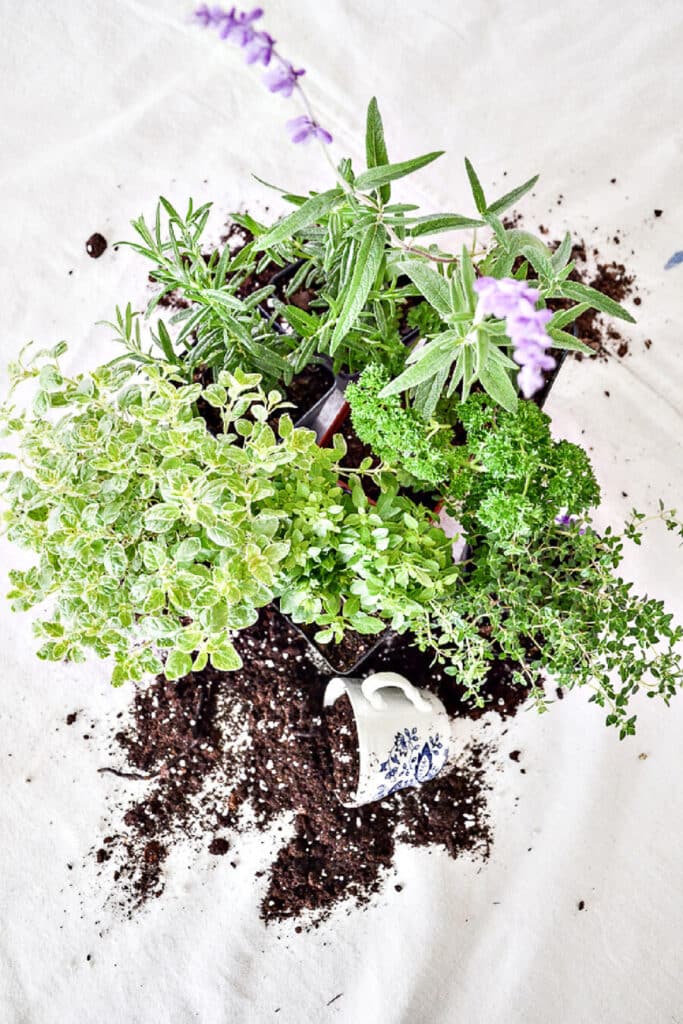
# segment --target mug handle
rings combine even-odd
[[[382,710],[386,709],[386,703],[379,692],[382,688],[389,687],[399,688],[420,712],[433,712],[433,706],[408,679],[398,673],[390,671],[373,673],[362,682],[362,692],[374,710]]]

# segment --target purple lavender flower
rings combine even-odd
[[[222,39],[229,39],[241,47],[248,45],[254,38],[256,31],[252,24],[263,16],[262,8],[255,8],[250,12],[237,12],[233,7],[230,12],[224,17],[224,23],[220,33]]]
[[[227,39],[245,50],[245,56],[247,64],[261,64],[270,69],[264,76],[264,81],[270,91],[289,98],[299,86],[298,79],[306,73],[303,68],[297,69],[289,62],[284,60],[275,48],[275,41],[268,32],[257,30],[253,24],[263,16],[263,9],[258,7],[248,11],[238,11],[234,6],[228,9],[203,3],[194,10],[194,19],[204,27],[217,28],[222,39]],[[292,141],[296,143],[308,142],[312,137],[326,144],[333,142],[331,134],[307,114],[287,122]]]
[[[261,63],[265,66],[269,64],[273,54],[275,44],[275,40],[266,32],[257,31],[246,45],[246,61],[248,64]]]
[[[555,516],[555,523],[561,526],[572,527],[580,526],[578,530],[579,535],[584,535],[587,531],[587,527],[580,525],[580,520],[576,516],[566,513]]]
[[[202,4],[194,11],[194,16],[204,27],[208,27],[214,23],[214,14],[209,8],[207,4]]]
[[[510,278],[497,279],[492,277],[481,277],[474,282],[474,289],[479,296],[479,307],[483,315],[492,315],[502,319],[513,313],[517,312],[522,302],[526,301],[532,309],[539,297],[539,291],[529,287],[526,282]]]
[[[275,67],[264,76],[264,81],[270,91],[274,93],[279,92],[286,98],[290,97],[297,85],[297,79],[305,74],[305,69],[296,70],[290,62],[283,62]]]
[[[506,321],[506,330],[514,347],[513,359],[521,366],[517,379],[520,390],[525,398],[529,398],[543,386],[544,380],[542,372],[554,369],[557,363],[546,351],[552,344],[545,327],[553,315],[548,309],[537,310],[535,306],[540,294],[538,290],[528,286],[526,282],[510,278],[497,279],[490,277],[483,277],[474,282],[474,289],[479,295],[478,312],[481,317],[489,314]]]
[[[286,125],[293,143],[305,143],[315,138],[324,143],[328,144],[333,141],[332,135],[325,129],[314,121],[307,115],[303,115],[287,121]]]

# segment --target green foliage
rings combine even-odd
[[[618,727],[622,738],[634,731],[635,718],[628,710],[628,701],[643,685],[649,696],[660,695],[667,703],[683,680],[680,646],[683,629],[674,626],[660,601],[636,596],[617,571],[622,558],[623,537],[608,530],[601,536],[582,522],[601,497],[587,454],[575,444],[551,439],[549,418],[532,403],[520,403],[514,415],[502,410],[485,395],[477,393],[457,410],[467,435],[468,462],[453,479],[447,503],[462,525],[471,550],[466,580],[458,598],[458,610],[465,619],[487,624],[500,656],[520,661],[519,681],[531,686],[540,710],[547,704],[527,660],[531,651],[555,683],[567,687],[586,685],[593,691],[590,699],[608,710],[607,723]],[[640,543],[642,514],[636,514],[622,535]],[[680,522],[661,507],[660,514],[669,529],[683,533]],[[461,652],[452,661],[457,670],[462,664]],[[470,693],[477,700],[476,683]]]
[[[453,447],[450,429],[434,425],[430,428],[412,408],[404,406],[399,396],[391,396],[383,399],[378,396],[389,379],[382,367],[366,368],[357,384],[347,386],[346,396],[351,408],[351,416],[354,429],[362,441],[371,446],[375,453],[405,481],[434,486],[446,484],[462,461],[465,449]]]
[[[333,449],[318,448],[313,431],[294,428],[287,414],[280,416],[278,438],[267,421],[279,404],[279,393],[264,394],[255,375],[222,371],[212,385],[184,384],[169,366],[149,363],[138,370],[121,362],[72,379],[61,375],[53,354],[13,367],[14,387],[29,380],[38,386],[31,414],[4,407],[4,427],[18,441],[17,468],[3,473],[8,538],[37,556],[32,568],[12,572],[10,597],[15,610],[49,609],[36,623],[42,659],[81,661],[89,650],[114,660],[114,684],[161,670],[164,651],[166,674],[173,679],[208,663],[229,671],[240,666],[230,635],[255,621],[258,608],[277,598],[296,621],[320,624],[324,639],[339,639],[347,629],[374,634],[386,619],[402,630],[417,622],[427,630],[433,604],[451,591],[457,575],[450,556],[450,544],[424,508],[398,495],[394,479],[384,480],[378,505],[371,506],[354,474],[348,492],[338,485],[339,461],[345,449],[341,438]],[[218,410],[225,432],[213,437],[195,410],[199,399]]]
[[[391,163],[378,104],[372,99],[366,116],[366,168],[356,173],[349,159],[339,162],[333,187],[306,195],[283,193],[293,212],[270,226],[235,214],[251,239],[236,253],[228,244],[211,251],[203,238],[211,206],[189,204],[184,216],[162,197],[152,226],[138,218],[133,248],[152,263],[151,278],[160,286],[145,314],[162,311],[172,295],[176,312],[159,316],[149,342],[133,306],[117,309],[112,326],[126,352],[107,366],[69,379],[59,368],[63,345],[12,366],[13,388],[33,383],[30,412],[7,404],[0,413],[17,465],[3,473],[7,536],[35,556],[32,567],[11,573],[13,608],[37,610],[41,658],[81,661],[89,651],[113,659],[115,684],[163,670],[173,679],[211,663],[226,672],[241,667],[232,637],[273,600],[297,622],[317,624],[320,642],[339,641],[348,629],[373,635],[389,624],[445,664],[479,705],[492,659],[510,659],[542,711],[547,703],[537,675],[542,668],[561,686],[585,685],[623,737],[635,729],[629,701],[639,689],[668,701],[683,680],[680,646],[683,632],[655,599],[638,597],[618,573],[625,538],[639,545],[645,516],[635,511],[622,533],[596,534],[586,523],[600,493],[586,452],[551,436],[548,418],[533,403],[519,402],[505,321],[479,314],[474,281],[481,275],[527,279],[544,303],[562,300],[546,329],[559,349],[582,349],[569,326],[590,307],[630,321],[630,315],[609,297],[571,280],[571,237],[553,251],[527,230],[505,228],[500,215],[535,187],[536,177],[491,202],[470,160],[464,161],[476,213],[420,213],[414,204],[391,202],[391,184],[429,165],[441,152]],[[322,450],[311,431],[294,428],[275,385],[286,385],[313,360],[327,360],[338,370],[363,373],[347,390],[355,430],[382,460],[378,470],[343,471],[344,440]],[[454,565],[451,542],[435,524],[435,513],[399,492],[402,484],[439,493],[464,532],[469,555]],[[454,254],[422,241],[425,237],[463,228],[485,231]],[[254,281],[270,279],[274,267],[290,267],[286,283],[254,288]],[[373,476],[380,496],[371,504],[363,490],[363,473]],[[199,412],[209,408],[223,431],[213,435]],[[674,513],[659,508],[668,530],[683,531]],[[403,339],[415,327],[420,340],[410,348]]]
[[[409,309],[406,318],[409,327],[418,330],[420,338],[425,338],[438,332],[441,328],[442,322],[436,310],[426,301],[423,301]]]
[[[150,277],[161,286],[147,306],[146,317],[157,311],[169,295],[178,297],[186,304],[170,317],[167,325],[161,318],[152,337],[163,357],[190,381],[198,368],[209,368],[217,375],[221,370],[259,372],[267,383],[290,382],[296,365],[296,342],[291,336],[277,332],[264,317],[261,308],[274,291],[271,286],[254,289],[244,299],[240,294],[245,281],[263,267],[250,243],[234,256],[228,244],[207,254],[202,241],[210,209],[210,203],[196,209],[191,200],[184,218],[163,196],[158,205],[153,229],[140,217],[132,223],[140,241],[127,244],[154,264]],[[142,362],[155,358],[152,353],[143,351],[138,322],[129,305],[124,313],[117,309],[116,322],[110,324],[127,349],[126,357]],[[257,223],[248,218],[251,227]]]
[[[567,508],[576,516],[586,513],[600,502],[600,492],[586,451],[568,441],[554,441],[549,430],[550,418],[532,402],[519,402],[516,413],[508,413],[483,394],[474,394],[457,412],[467,434],[466,448],[469,456],[467,493],[457,512],[467,533],[483,528],[489,538],[493,535],[506,544],[528,537],[542,530]],[[456,479],[453,484],[455,494],[463,494],[463,479]]]
[[[674,626],[660,601],[638,597],[616,572],[622,559],[623,536],[640,543],[642,515],[637,512],[622,536],[608,530],[601,536],[582,524],[601,497],[587,453],[577,445],[551,438],[549,418],[533,403],[520,403],[513,414],[501,409],[487,394],[477,393],[456,409],[466,440],[455,447],[447,424],[426,423],[396,395],[381,398],[386,375],[380,368],[369,368],[348,391],[355,431],[400,478],[439,486],[449,512],[459,521],[470,550],[455,591],[439,602],[426,624],[417,620],[411,626],[421,647],[430,648],[468,688],[468,698],[483,705],[482,691],[491,658],[508,658],[518,663],[517,681],[529,687],[541,711],[548,703],[536,677],[542,668],[561,686],[587,685],[592,691],[591,700],[607,710],[607,723],[617,726],[622,737],[634,731],[635,716],[629,713],[629,699],[642,687],[668,701],[683,680],[680,646],[683,629]],[[683,531],[674,514],[659,510],[670,530]]]

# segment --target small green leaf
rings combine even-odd
[[[198,537],[190,537],[181,542],[176,549],[173,556],[176,563],[183,565],[191,563],[195,560],[201,549],[201,543]]]
[[[192,671],[192,659],[190,654],[174,649],[169,655],[166,662],[164,673],[167,679],[173,681],[184,677]]]
[[[221,646],[212,650],[210,655],[212,664],[218,671],[236,671],[240,669],[243,663],[241,658],[233,644],[229,641],[225,641]]]
[[[142,555],[144,564],[148,571],[153,572],[157,571],[166,563],[167,557],[167,553],[165,548],[162,544],[151,542],[144,542],[142,546]]]
[[[392,181],[408,175],[428,165],[441,156],[444,151],[434,151],[410,160],[373,168],[358,176],[355,181],[355,187],[361,191],[373,190]]]
[[[368,106],[366,124],[366,159],[368,169],[389,165],[388,155],[385,140],[382,120],[376,98],[372,97]],[[388,203],[390,198],[390,186],[388,183],[380,187],[380,196],[383,203]]]
[[[272,247],[290,238],[299,231],[313,223],[332,211],[343,194],[341,189],[338,187],[313,196],[305,202],[292,213],[279,222],[267,232],[259,237],[257,241],[257,248],[261,250]]]
[[[128,561],[124,547],[119,543],[113,543],[107,549],[104,556],[104,565],[108,574],[116,578],[122,577],[126,572]]]
[[[211,527],[215,525],[217,518],[215,511],[210,505],[204,504],[198,504],[196,511],[196,517],[198,522],[205,527]]]
[[[206,526],[206,533],[210,540],[217,545],[221,547],[229,547],[232,543],[234,538],[232,532],[223,525],[217,523],[214,525]]]
[[[479,213],[484,214],[486,211],[486,202],[484,192],[478,177],[469,159],[465,157],[465,164],[467,173],[476,207]]]
[[[441,275],[427,265],[424,261],[416,259],[408,259],[396,263],[396,272],[407,275],[424,297],[441,316],[446,316],[454,311],[452,305],[448,281]]]
[[[427,234],[433,234],[445,231],[474,228],[484,226],[485,222],[479,219],[475,219],[457,214],[435,214],[412,219],[406,223],[406,229],[409,236],[416,237]]]
[[[495,214],[499,214],[513,205],[517,202],[534,187],[540,177],[536,175],[520,186],[512,190],[504,195],[489,206],[487,212]]]
[[[156,533],[164,533],[171,529],[178,519],[180,514],[180,510],[177,506],[167,503],[160,503],[153,506],[145,512],[143,519],[145,527],[149,530]]]
[[[52,393],[57,391],[63,386],[63,379],[57,368],[51,365],[46,365],[41,368],[39,375],[39,382],[40,386],[45,392]]]
[[[36,416],[41,417],[45,415],[50,410],[50,400],[47,393],[42,390],[37,392],[33,401],[33,410]]]
[[[330,341],[330,353],[334,353],[349,331],[353,327],[364,307],[376,278],[384,255],[385,230],[375,221],[363,237],[355,264],[354,270],[346,292],[345,298]]]
[[[352,624],[354,629],[359,633],[366,635],[375,635],[382,632],[386,625],[381,620],[361,612],[357,612],[352,618]]]
[[[479,381],[490,396],[509,412],[515,412],[518,404],[518,397],[507,372],[500,363],[489,361],[479,369]]]

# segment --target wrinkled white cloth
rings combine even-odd
[[[491,817],[496,839],[488,863],[449,860],[437,852],[401,850],[396,877],[365,913],[338,912],[315,932],[296,936],[291,927],[265,929],[256,912],[265,881],[253,879],[269,852],[256,838],[239,841],[236,871],[221,858],[179,852],[171,858],[165,897],[131,922],[107,912],[88,850],[101,832],[104,803],[123,783],[95,770],[109,761],[106,738],[131,693],[109,688],[107,667],[46,665],[36,661],[28,616],[13,616],[3,602],[0,768],[0,1019],[7,1024],[184,1024],[342,1022],[457,1024],[671,1024],[682,1021],[681,739],[683,699],[669,709],[640,699],[638,737],[621,744],[583,692],[573,692],[541,719],[531,710],[508,723],[492,766]],[[617,523],[632,505],[683,504],[683,350],[681,342],[683,266],[662,269],[673,252],[682,249],[681,140],[683,9],[675,0],[583,2],[573,4],[354,0],[272,0],[266,24],[293,60],[308,69],[306,83],[339,154],[362,158],[364,104],[378,94],[393,160],[444,147],[448,154],[395,191],[433,211],[472,211],[461,157],[469,155],[491,195],[541,172],[541,181],[522,207],[530,224],[546,224],[554,238],[567,227],[636,270],[642,299],[629,356],[621,361],[565,365],[549,404],[557,434],[589,446],[605,493],[598,524]],[[147,270],[133,253],[112,243],[131,236],[129,219],[152,211],[159,192],[178,202],[214,200],[213,238],[231,207],[279,210],[282,202],[249,175],[294,189],[329,187],[330,173],[315,147],[291,146],[283,124],[300,109],[265,90],[231,47],[189,23],[190,0],[63,1],[57,5],[0,3],[2,271],[2,368],[26,340],[69,340],[72,367],[112,354],[111,336],[94,322],[110,318],[116,303],[145,301]],[[682,555],[674,537],[655,527],[648,546],[628,552],[626,569],[644,591],[662,596],[683,620]],[[84,242],[93,231],[103,232],[110,246],[97,262],[86,255]],[[4,541],[0,550],[3,572],[21,559]],[[77,724],[67,728],[64,715],[81,708]]]

